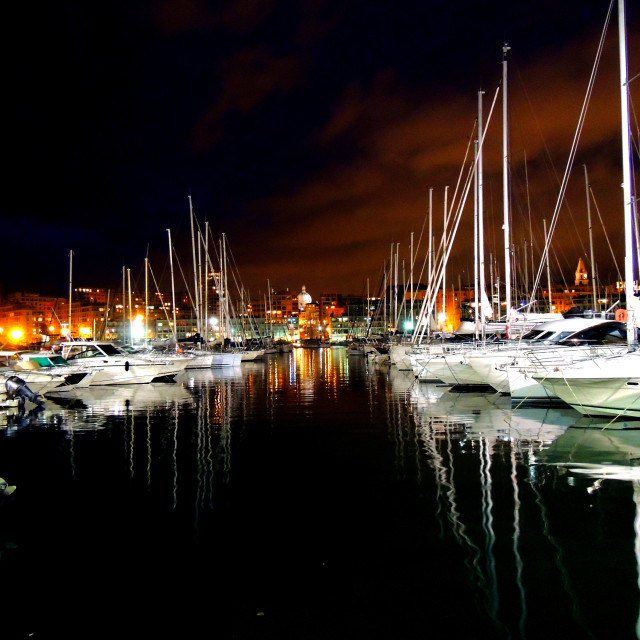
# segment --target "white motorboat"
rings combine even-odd
[[[185,367],[181,364],[175,364],[168,360],[160,360],[156,361],[143,358],[133,354],[128,354],[113,343],[94,341],[70,341],[62,343],[61,355],[67,362],[92,373],[90,385],[139,384],[154,382],[171,382]]]

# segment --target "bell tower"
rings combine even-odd
[[[582,258],[580,258],[578,264],[577,268],[575,272],[575,286],[588,286],[589,282],[588,275]]]

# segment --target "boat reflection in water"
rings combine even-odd
[[[590,557],[596,566],[602,557],[605,563],[615,562],[620,555],[618,567],[621,573],[628,573],[632,556],[636,562],[636,582],[640,585],[640,430],[638,421],[617,421],[613,424],[611,418],[584,418],[577,420],[575,426],[569,429],[546,450],[538,455],[539,463],[554,467],[564,472],[568,484],[574,492],[589,494],[598,517],[580,524],[584,527],[593,527],[598,534]],[[608,522],[615,513],[615,507],[627,510],[631,499],[634,505],[633,518],[620,519],[617,530],[610,532]],[[638,612],[634,635],[629,628],[629,637],[640,638],[640,608]],[[613,554],[610,546],[613,541],[616,546]],[[611,534],[615,540],[608,539]]]
[[[576,419],[576,411],[561,408],[513,410],[509,399],[496,394],[454,393],[439,386],[420,384],[416,390],[417,401],[412,403],[417,431],[430,474],[424,473],[421,479],[431,487],[430,503],[436,518],[441,544],[455,546],[465,568],[458,589],[464,584],[460,596],[471,600],[482,614],[487,633],[497,637],[536,637],[537,612],[534,604],[551,588],[532,578],[536,571],[529,566],[536,561],[526,549],[540,533],[541,512],[536,485],[538,481],[530,466],[532,455],[552,444]]]

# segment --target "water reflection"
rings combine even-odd
[[[452,392],[447,386],[415,382],[412,374],[362,358],[349,358],[341,349],[299,349],[235,368],[186,371],[175,384],[93,391],[65,405],[48,401],[39,413],[5,416],[0,461],[3,476],[19,487],[0,519],[0,541],[15,543],[22,554],[11,566],[1,557],[6,580],[24,593],[28,582],[63,581],[57,592],[44,588],[10,614],[16,621],[36,619],[49,635],[67,595],[81,583],[90,594],[73,608],[93,621],[144,590],[157,605],[153,612],[132,610],[143,630],[138,637],[151,637],[171,622],[177,635],[209,628],[219,638],[293,637],[421,639],[426,633],[454,638],[634,638],[638,614],[638,480],[640,431],[582,428],[579,414],[566,407],[512,409],[509,399],[499,395]],[[116,596],[107,589],[105,577],[118,575],[123,586]],[[74,617],[63,622],[86,634]]]
[[[636,581],[640,591],[640,432],[633,423],[617,422],[613,424],[610,419],[581,418],[546,450],[537,455],[538,463],[558,468],[563,474],[568,486],[575,491],[588,494],[594,500],[593,504],[601,513],[608,508],[613,498],[627,487],[631,489],[634,511],[633,524],[626,522],[626,529],[621,529],[621,535],[629,541],[633,530],[633,543],[629,543],[627,551],[634,554],[637,575]],[[638,606],[635,637],[640,638],[640,606]]]
[[[447,387],[419,384],[411,392],[411,403],[417,428],[431,473],[433,510],[442,542],[452,539],[463,554],[467,583],[476,606],[492,623],[494,633],[506,637],[525,637],[535,633],[540,623],[538,610],[540,601],[560,591],[571,604],[571,623],[587,636],[594,637],[570,576],[571,570],[561,543],[554,534],[547,504],[548,478],[535,463],[553,458],[552,450],[565,450],[562,444],[569,437],[574,441],[566,447],[571,450],[576,446],[573,426],[579,418],[576,412],[567,407],[513,409],[508,399],[497,395],[452,393]],[[539,566],[554,566],[560,577],[558,585],[552,585],[548,575],[533,579]],[[538,535],[547,544],[536,543],[536,552],[532,555],[530,546]]]

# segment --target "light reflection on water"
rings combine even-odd
[[[300,349],[229,369],[186,371],[176,384],[93,389],[70,402],[48,401],[42,410],[23,415],[1,413],[0,475],[19,488],[0,505],[0,564],[8,584],[27,596],[6,617],[20,637],[95,637],[113,634],[121,604],[129,599],[133,627],[126,637],[149,637],[161,630],[184,634],[204,632],[219,638],[421,638],[438,632],[453,638],[618,638],[635,637],[638,614],[638,487],[640,431],[606,431],[562,407],[512,409],[509,398],[492,394],[454,393],[443,385],[416,383],[409,374],[333,349]],[[155,603],[151,610],[138,603],[142,592]],[[66,608],[68,593],[74,593],[73,613]],[[110,579],[121,586],[117,593],[107,587]]]

